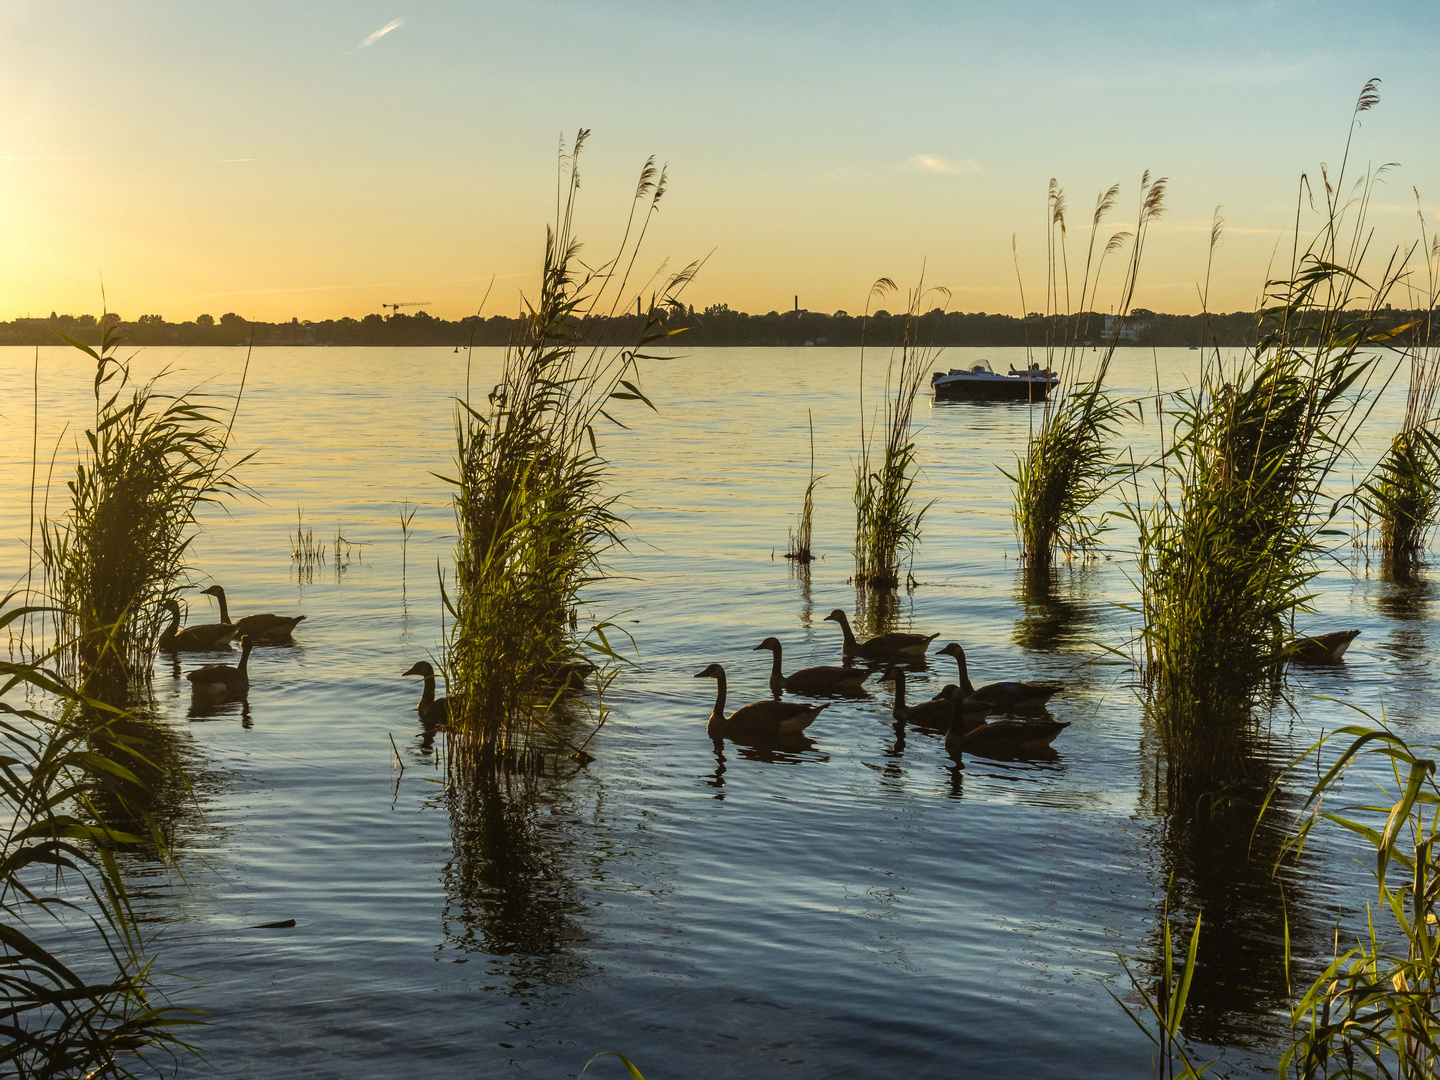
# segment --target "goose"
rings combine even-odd
[[[569,660],[555,662],[544,670],[545,685],[559,689],[574,689],[582,686],[585,680],[596,671],[595,665],[582,660]]]
[[[1070,723],[1061,721],[1034,719],[1002,719],[988,722],[981,720],[965,720],[953,726],[946,736],[946,747],[952,754],[969,753],[984,756],[1017,756],[1047,752],[1051,743]]]
[[[819,666],[800,669],[787,676],[782,673],[782,645],[774,636],[765,638],[753,651],[770,650],[773,656],[772,669],[769,682],[771,690],[777,697],[784,691],[808,695],[843,694],[854,694],[860,692],[861,686],[870,673],[867,669],[826,666]]]
[[[955,657],[959,670],[959,691],[963,694],[962,705],[965,711],[976,711],[997,707],[1042,706],[1048,699],[1061,690],[1059,686],[1018,682],[995,682],[976,688],[970,683],[964,650],[958,643],[950,642],[937,654]]]
[[[215,651],[226,649],[237,632],[234,627],[224,623],[216,624],[199,624],[180,629],[181,609],[178,601],[170,597],[163,604],[171,613],[171,623],[161,634],[159,641],[160,648],[165,651]]]
[[[237,635],[248,634],[262,642],[289,641],[292,634],[298,622],[306,618],[304,614],[294,617],[284,617],[272,614],[257,614],[241,618],[233,623]],[[218,584],[201,590],[201,594],[215,597],[219,603],[221,623],[231,624],[225,590]]]
[[[446,722],[449,717],[449,697],[444,697],[437,699],[435,695],[435,672],[432,665],[426,661],[419,661],[404,673],[403,676],[420,675],[424,681],[421,699],[417,706],[417,711],[422,722],[428,726],[435,726]]]
[[[938,632],[928,636],[910,633],[890,633],[877,636],[862,642],[857,641],[850,626],[846,613],[840,608],[825,616],[825,620],[838,622],[843,632],[843,656],[857,656],[874,661],[888,661],[923,658],[930,643],[938,636]]]
[[[769,742],[787,736],[799,735],[829,704],[815,705],[769,700],[743,706],[728,717],[724,713],[726,697],[726,678],[724,668],[717,662],[696,673],[695,678],[713,678],[717,680],[717,699],[707,723],[707,733],[716,743],[726,738],[739,743]]]
[[[193,693],[198,694],[243,697],[248,691],[249,683],[247,665],[254,641],[247,635],[240,637],[242,649],[238,666],[224,665],[207,665],[187,673],[186,677],[191,683]]]
[[[905,704],[905,671],[892,665],[886,669],[882,676],[882,681],[894,681],[895,693],[892,715],[897,721],[908,722],[927,727],[948,728],[956,721],[958,714],[954,697],[943,697],[910,705]]]
[[[1297,662],[1305,664],[1319,664],[1336,663],[1341,660],[1352,641],[1361,634],[1359,630],[1333,632],[1309,637],[1298,638],[1286,644],[1286,652]]]

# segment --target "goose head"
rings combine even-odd
[[[198,591],[203,595],[209,595],[218,598],[224,596],[224,591],[222,587],[218,585],[214,585]]]
[[[960,661],[964,661],[965,655],[963,648],[957,643],[951,642],[937,652],[937,655],[945,655],[954,657]]]
[[[892,682],[903,677],[902,669],[893,665],[889,665],[883,671],[881,677],[881,682]]]
[[[824,621],[835,621],[844,624],[848,622],[848,618],[843,609],[836,609],[824,617]]]
[[[415,663],[412,667],[401,675],[406,676],[417,675],[426,678],[435,678],[435,672],[433,667],[428,661],[420,661]]]
[[[782,647],[777,638],[772,636],[766,638],[751,651],[769,650],[773,653],[779,653]]]
[[[724,677],[724,669],[719,663],[713,663],[694,675],[695,678],[714,678],[719,679]]]

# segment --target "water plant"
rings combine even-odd
[[[533,761],[532,742],[557,694],[548,692],[584,651],[605,663],[614,659],[604,622],[576,640],[568,619],[582,590],[603,575],[602,559],[626,527],[608,483],[612,468],[600,450],[596,429],[618,401],[652,405],[638,387],[640,361],[653,358],[643,350],[672,336],[662,320],[696,270],[694,265],[665,279],[651,295],[637,335],[621,345],[610,339],[615,322],[604,318],[629,307],[629,281],[649,223],[665,191],[666,176],[650,159],[642,170],[624,235],[614,256],[593,268],[580,261],[574,221],[579,186],[578,160],[588,132],[581,130],[569,155],[562,154],[556,223],[548,229],[539,292],[527,305],[522,332],[505,351],[500,379],[482,404],[463,399],[458,410],[454,504],[458,532],[454,590],[443,597],[452,620],[445,666],[452,704],[449,760],[456,765]]]
[[[1436,397],[1440,387],[1440,352],[1434,341],[1432,318],[1440,297],[1435,277],[1436,260],[1440,260],[1440,236],[1426,246],[1423,240],[1424,219],[1422,214],[1422,252],[1426,252],[1431,281],[1423,304],[1424,314],[1409,327],[1411,335],[1404,352],[1409,365],[1406,408],[1401,427],[1357,495],[1369,518],[1379,523],[1378,545],[1383,569],[1402,578],[1412,574],[1440,517],[1440,436],[1436,430]]]
[[[1375,369],[1366,351],[1388,336],[1380,316],[1403,263],[1397,252],[1369,283],[1361,276],[1366,250],[1365,207],[1376,176],[1368,173],[1348,192],[1343,164],[1333,183],[1325,172],[1322,223],[1317,236],[1302,249],[1298,221],[1289,275],[1268,283],[1257,344],[1228,367],[1218,351],[1206,361],[1198,385],[1172,399],[1168,446],[1160,454],[1157,481],[1146,503],[1137,478],[1124,514],[1137,525],[1142,652],[1167,765],[1170,794],[1184,798],[1216,791],[1243,774],[1251,764],[1256,708],[1274,680],[1295,613],[1304,607],[1338,506],[1324,496],[1331,471],[1350,450],[1368,410],[1366,387]],[[1351,124],[1378,99],[1371,83],[1362,94]]]
[[[155,1073],[160,1058],[174,1059],[187,1048],[180,1033],[193,1020],[157,994],[152,969],[115,849],[142,841],[142,835],[115,828],[103,806],[122,807],[125,793],[139,791],[145,763],[116,725],[126,714],[85,696],[49,666],[53,652],[30,662],[0,661],[0,804],[5,808],[5,825],[0,831],[0,1073],[22,1077],[129,1076]],[[9,703],[11,694],[51,701],[58,716]],[[30,611],[0,600],[0,628],[8,627]],[[123,816],[143,822],[143,812],[129,806]],[[163,843],[150,853],[167,859]]]
[[[915,399],[938,350],[922,339],[921,307],[934,296],[948,301],[949,292],[942,288],[926,289],[922,278],[909,294],[901,343],[889,356],[882,402],[867,428],[863,402],[864,345],[861,349],[861,419],[860,446],[855,468],[854,502],[856,514],[854,583],[858,586],[889,590],[899,584],[900,563],[919,540],[922,520],[930,504],[917,505],[911,494],[919,468],[911,429]],[[867,300],[867,319],[870,303],[896,289],[893,281],[882,277],[872,287]]]
[[[1324,1077],[1429,1078],[1440,1072],[1440,837],[1440,787],[1435,778],[1440,745],[1413,745],[1363,711],[1374,726],[1347,725],[1325,735],[1291,763],[1290,774],[1314,761],[1318,775],[1303,806],[1301,819],[1288,848],[1299,855],[1321,820],[1336,824],[1374,849],[1372,873],[1376,897],[1348,948],[1337,925],[1333,957],[1291,1005],[1291,1022],[1296,1038],[1280,1060],[1280,1074],[1311,1080]],[[1326,810],[1325,800],[1340,793],[1347,773],[1358,766],[1366,773],[1363,800]],[[1323,747],[1344,739],[1343,749],[1327,770],[1318,769]]]
[[[1105,527],[1104,518],[1091,517],[1088,510],[1120,479],[1109,443],[1128,404],[1104,391],[1104,382],[1119,339],[1118,327],[1103,342],[1103,352],[1088,374],[1083,368],[1088,324],[1070,308],[1069,266],[1066,251],[1065,199],[1062,189],[1052,179],[1049,196],[1049,232],[1047,248],[1046,314],[1065,309],[1059,340],[1049,334],[1056,323],[1048,318],[1043,367],[1056,373],[1058,384],[1045,400],[1038,425],[1032,424],[1024,456],[1017,456],[1014,473],[1002,471],[1014,484],[1013,521],[1022,556],[1033,573],[1048,573],[1057,548],[1068,554],[1090,550]],[[1117,200],[1118,184],[1096,198],[1077,308],[1082,313],[1092,306],[1106,258],[1133,237],[1118,306],[1122,322],[1133,301],[1145,239],[1151,222],[1162,214],[1167,180],[1150,178],[1148,171],[1142,178],[1140,206],[1134,232],[1118,231],[1096,253],[1100,225]]]
[[[804,494],[801,511],[798,517],[796,527],[790,532],[789,548],[784,557],[803,564],[813,561],[812,544],[814,501],[814,492],[821,478],[815,474],[813,417],[807,409],[809,421],[810,445],[810,462],[809,479]]]
[[[218,406],[206,402],[194,392],[171,396],[159,388],[165,372],[138,386],[132,383],[129,361],[117,355],[121,341],[113,323],[104,320],[98,350],[73,339],[65,340],[94,360],[94,420],[73,479],[69,483],[70,505],[62,519],[42,521],[42,558],[48,592],[58,610],[61,656],[94,693],[103,685],[116,690],[148,674],[165,616],[164,604],[181,590],[188,549],[197,531],[196,514],[200,506],[236,489],[235,469],[249,457],[228,462],[230,434],[243,390],[243,379],[227,420]]]

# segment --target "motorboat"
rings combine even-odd
[[[988,361],[981,359],[968,368],[933,373],[931,382],[935,402],[1043,402],[1059,380],[1053,371],[1041,368],[1037,365],[1018,371],[1012,367],[1009,373],[1004,375],[994,372]]]

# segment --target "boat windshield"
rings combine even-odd
[[[973,374],[994,374],[989,361],[981,359],[968,370]]]

